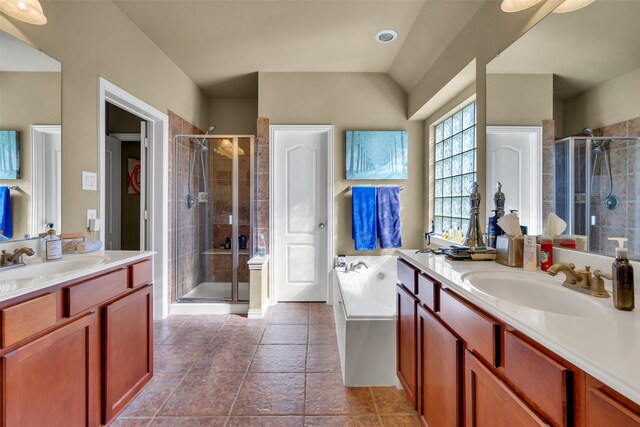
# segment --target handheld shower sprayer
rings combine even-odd
[[[607,140],[598,141],[592,140],[593,145],[592,152],[594,157],[592,166],[590,187],[592,197],[604,202],[606,208],[612,210],[618,207],[619,203],[619,198],[613,192],[613,180],[611,168],[606,147]],[[594,137],[593,131],[588,128],[582,128],[582,134],[593,139]]]
[[[188,179],[188,190],[185,198],[185,202],[187,209],[191,209],[196,203],[196,199],[193,194],[192,189],[192,182],[194,179],[194,170],[196,154],[200,152],[200,162],[202,170],[203,188],[204,191],[199,193],[198,200],[206,202],[208,196],[207,191],[207,179],[204,156],[203,153],[208,151],[208,147],[205,143],[206,137],[215,131],[216,126],[212,124],[207,130],[203,138],[201,139],[191,139],[196,142],[196,147],[194,148],[190,164]]]

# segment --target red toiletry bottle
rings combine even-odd
[[[546,271],[550,268],[553,263],[553,239],[549,236],[541,236],[541,254],[540,258],[541,262],[541,270]]]

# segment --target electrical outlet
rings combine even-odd
[[[97,211],[94,209],[91,209],[87,210],[87,229],[91,228],[90,227],[91,222],[89,222],[93,219],[94,221],[97,217]]]

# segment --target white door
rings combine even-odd
[[[496,183],[500,182],[506,198],[505,208],[506,214],[511,210],[517,210],[521,225],[527,225],[529,234],[542,234],[542,174],[538,171],[542,171],[542,128],[538,127],[488,126],[486,144],[486,190],[485,195],[487,217],[492,215],[491,210],[495,208],[493,201],[493,197],[496,191]]]
[[[114,137],[107,135],[105,138],[105,228],[105,248],[108,250],[119,250],[121,247],[121,141]]]
[[[43,232],[47,223],[53,223],[56,230],[62,230],[61,217],[61,172],[62,168],[61,155],[61,125],[31,125],[32,174],[32,226],[31,235],[35,236]]]
[[[328,175],[330,146],[332,142],[332,126],[271,126],[272,189],[272,209],[273,239],[271,251],[274,268],[274,279],[277,301],[326,301],[328,276],[329,271],[328,240],[331,236],[328,213]]]

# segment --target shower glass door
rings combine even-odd
[[[176,300],[183,302],[219,301],[224,302],[246,302],[249,298],[249,272],[247,264],[252,242],[253,137],[225,136],[207,136],[203,141],[206,149],[202,149],[196,142],[195,138],[183,138],[178,141],[178,162],[181,170],[177,187],[178,199],[178,211],[176,225]],[[189,209],[187,201],[189,190],[197,202]],[[202,168],[199,163],[201,153],[204,159]]]

